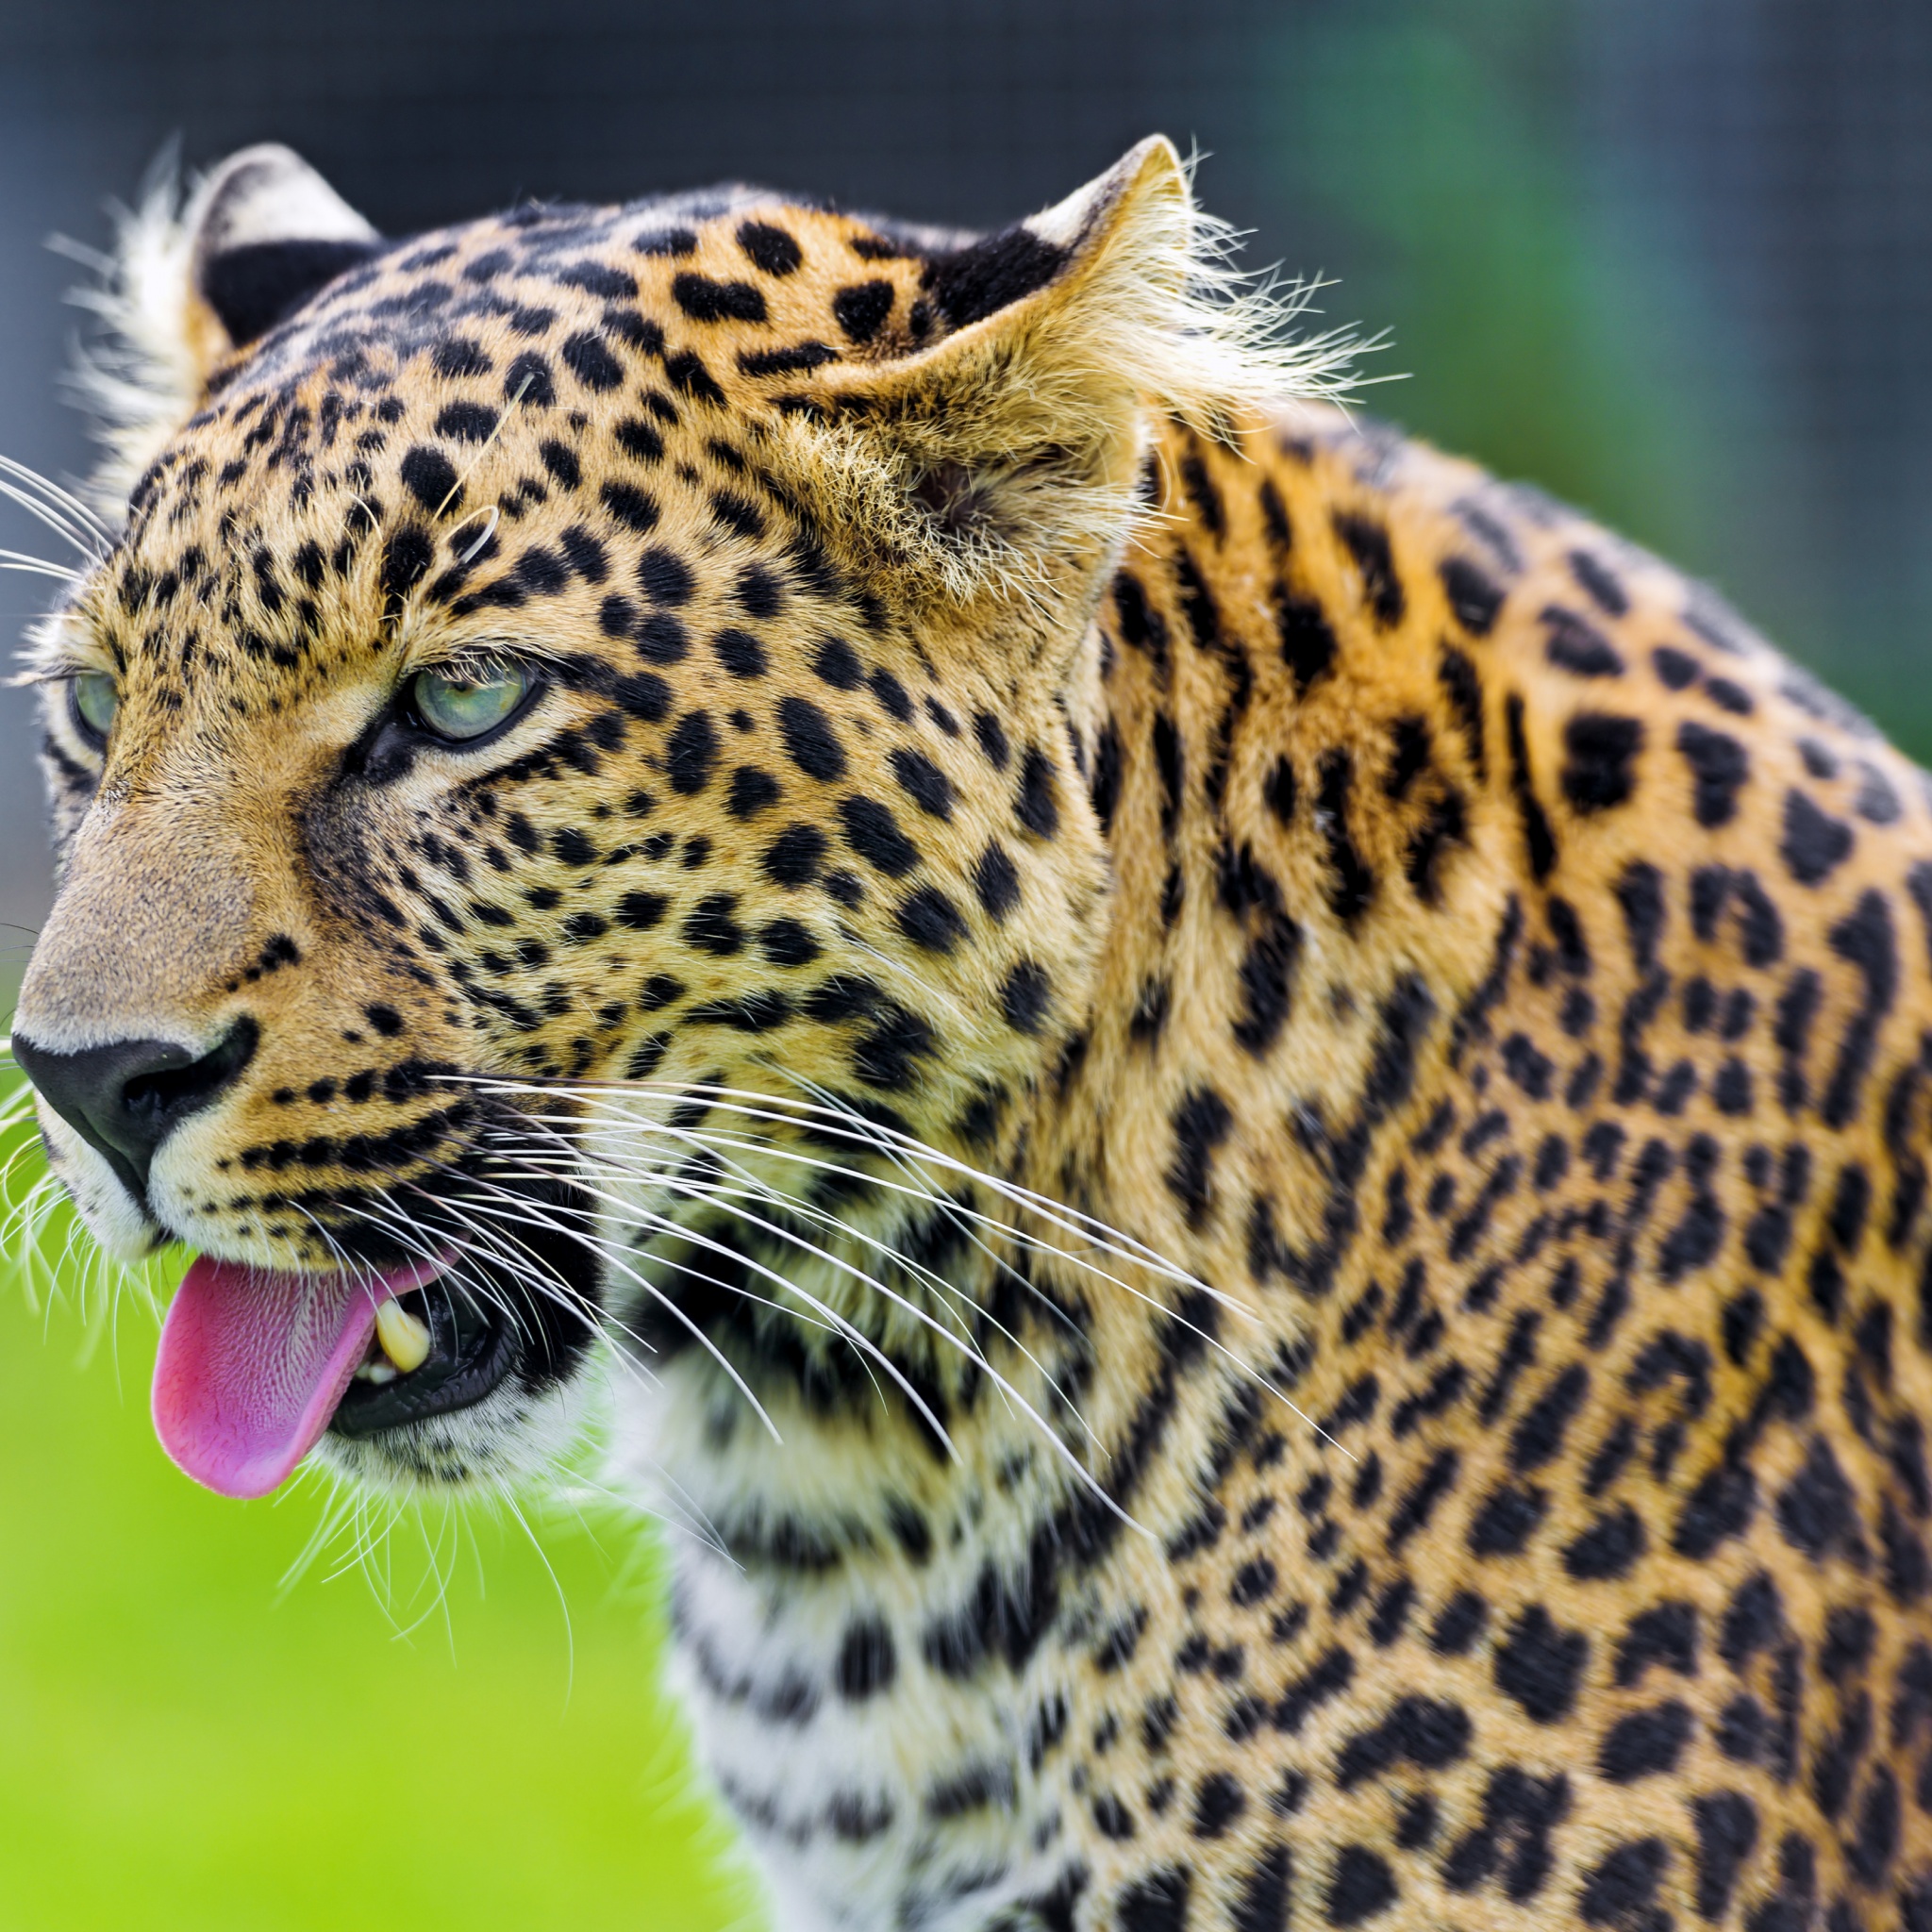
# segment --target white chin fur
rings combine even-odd
[[[531,1394],[520,1386],[514,1374],[488,1396],[472,1406],[363,1440],[325,1434],[314,1452],[316,1461],[333,1474],[361,1490],[401,1498],[428,1492],[485,1494],[553,1481],[597,1424],[603,1412],[608,1361],[599,1348],[562,1383]]]
[[[103,1157],[74,1133],[73,1129],[42,1103],[38,1111],[51,1166],[67,1191],[91,1236],[108,1256],[126,1264],[140,1261],[152,1253],[164,1238],[162,1232],[137,1205]]]

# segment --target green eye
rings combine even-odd
[[[494,668],[487,676],[474,677],[433,670],[419,674],[411,687],[415,708],[423,724],[438,737],[459,742],[479,738],[508,719],[520,706],[531,686],[531,675],[525,667],[511,664]]]
[[[76,675],[70,681],[70,699],[73,714],[84,736],[98,743],[104,743],[111,729],[119,708],[118,689],[112,676],[105,673],[90,672]]]

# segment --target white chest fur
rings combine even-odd
[[[620,1403],[615,1474],[626,1490],[687,1529],[672,1537],[674,1675],[691,1714],[702,1760],[743,1826],[765,1872],[780,1932],[867,1932],[917,1926],[968,1932],[1053,1890],[1069,1862],[1058,1793],[1043,1762],[1065,1714],[1059,1645],[1037,1629],[1017,1641],[1016,1619],[989,1596],[1024,1574],[1028,1540],[1064,1494],[1067,1479],[1032,1425],[1017,1416],[986,1418],[961,1461],[948,1461],[908,1425],[774,1407],[778,1444],[708,1361],[692,1356],[668,1364],[656,1388],[630,1387]]]

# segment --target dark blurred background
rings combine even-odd
[[[1571,499],[1718,583],[1753,621],[1873,711],[1921,758],[1932,750],[1932,0],[0,0],[0,451],[58,476],[85,469],[86,440],[58,384],[84,316],[61,301],[77,270],[44,245],[56,233],[94,247],[171,139],[191,169],[264,138],[294,143],[392,234],[531,197],[626,198],[736,175],[916,218],[990,225],[1057,199],[1156,128],[1200,148],[1206,204],[1252,233],[1249,260],[1333,276],[1324,320],[1390,333],[1372,406],[1422,433]],[[0,1306],[0,1923],[226,1932],[634,1926],[696,1932],[759,1923],[691,1787],[674,1717],[654,1690],[651,1546],[620,1522],[599,1545],[559,1518],[542,1525],[541,1557],[508,1524],[365,1525],[367,1591],[345,1531],[278,1608],[273,1580],[323,1520],[316,1491],[242,1508],[195,1491],[163,1463],[143,1415],[152,1326],[132,1308],[118,1328],[62,1262],[68,1308],[47,1323],[9,1275]],[[16,973],[49,894],[27,700],[0,691],[0,991]],[[39,604],[35,579],[0,575],[0,629],[14,635]],[[0,547],[52,547],[25,518],[0,508]],[[120,1367],[66,1374],[78,1332]],[[402,1627],[425,1619],[411,1649],[390,1643],[380,1603]]]

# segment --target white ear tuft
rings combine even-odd
[[[379,234],[291,150],[269,143],[235,154],[196,184],[184,202],[172,167],[152,177],[136,208],[119,213],[114,252],[97,285],[75,291],[75,301],[103,318],[108,338],[81,349],[73,380],[80,400],[92,412],[106,453],[88,487],[99,508],[118,522],[133,484],[204,398],[212,372],[327,282],[378,247]]]
[[[1108,172],[1022,225],[1024,229],[1069,253],[1074,273],[1091,277],[1091,294],[1075,310],[1096,360],[1110,366],[1148,402],[1211,434],[1224,434],[1247,411],[1295,398],[1336,398],[1353,385],[1352,359],[1362,345],[1346,332],[1307,337],[1291,332],[1313,291],[1303,284],[1257,279],[1231,265],[1240,239],[1228,225],[1203,211],[1193,200],[1191,167],[1164,136],[1141,141]]]
[[[105,327],[101,338],[78,345],[70,381],[75,398],[90,414],[103,455],[88,483],[88,493],[111,526],[120,524],[133,485],[175,430],[192,414],[203,391],[207,359],[192,335],[189,259],[192,241],[179,215],[179,184],[171,165],[154,175],[136,207],[117,210],[114,252],[99,263],[99,280],[74,290],[70,300],[99,317]]]

